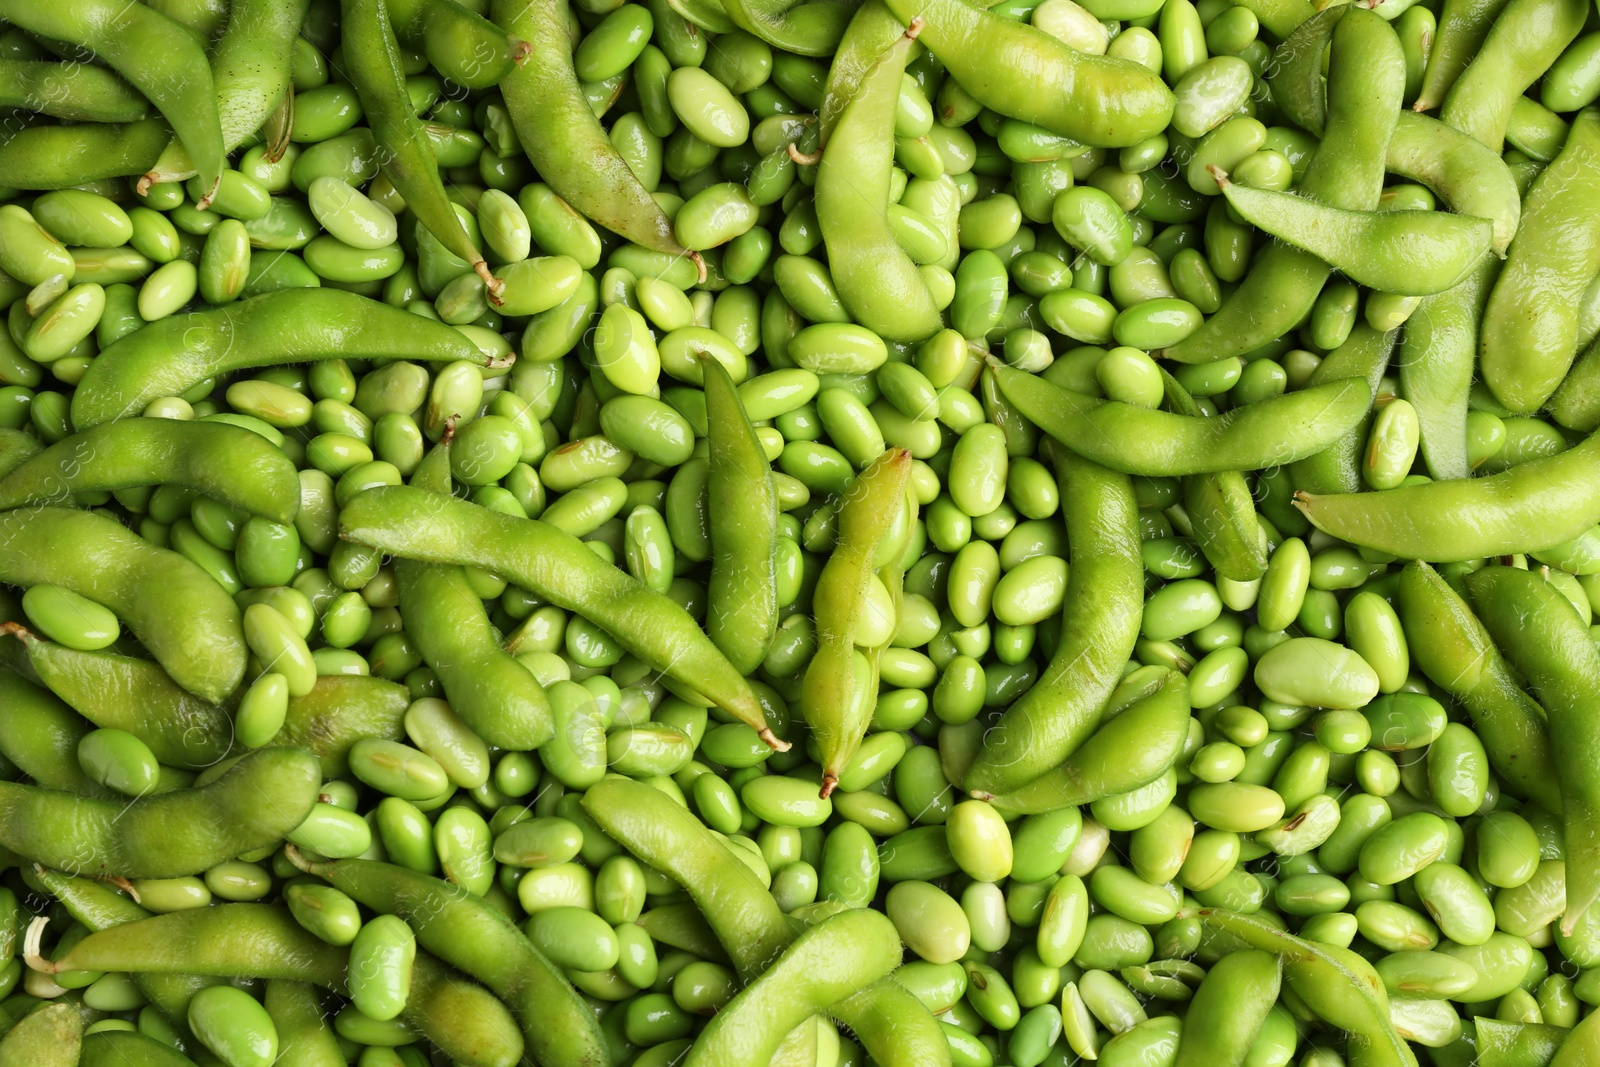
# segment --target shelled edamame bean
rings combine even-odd
[[[1309,5],[1286,0],[865,0],[534,0],[250,0],[122,6],[0,0],[0,98],[15,119],[0,150],[0,1064],[324,1065],[937,1067],[1575,1065],[1600,1057],[1600,837],[1596,837],[1600,583],[1599,44],[1584,0]]]

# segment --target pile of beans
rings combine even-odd
[[[0,0],[0,1055],[0,1067],[1068,1067],[1594,1067],[1600,1055],[1600,415],[1600,27],[1587,0],[872,0]]]

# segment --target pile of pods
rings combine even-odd
[[[1600,1053],[1600,340],[1600,20],[1581,0],[321,0],[0,0],[0,1067],[1223,1067],[1597,1067]]]

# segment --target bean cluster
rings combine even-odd
[[[1600,1061],[1600,450],[1600,37],[1587,0],[863,0],[0,0],[0,1067],[743,1067],[1289,1067],[1586,1067]]]

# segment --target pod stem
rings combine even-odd
[[[473,269],[484,282],[490,303],[498,307],[504,304],[503,291],[505,285],[504,281],[494,276],[486,261],[480,259],[473,264]]]
[[[804,166],[814,165],[821,160],[821,151],[806,153],[800,151],[794,142],[790,142],[787,147],[787,155],[797,164]]]
[[[761,739],[773,750],[777,752],[788,752],[792,747],[791,743],[783,740],[775,735],[770,727],[762,727],[758,732]]]
[[[25,934],[23,949],[23,960],[30,969],[40,973],[54,975],[61,970],[55,963],[42,956],[42,938],[44,930],[50,921],[47,915],[36,916],[30,923]]]
[[[304,856],[295,845],[286,843],[284,847],[285,858],[297,869],[307,874],[318,874],[317,865]]]
[[[212,184],[210,188],[195,204],[196,209],[203,211],[209,207],[217,193],[220,186],[220,175]]]
[[[828,799],[838,786],[838,775],[832,771],[828,771],[823,774],[819,795],[822,799]]]

